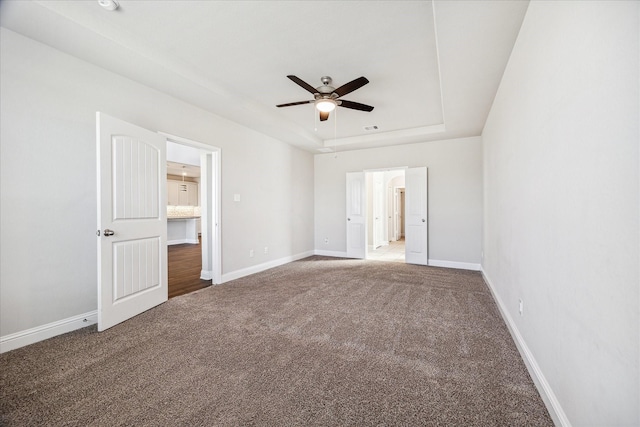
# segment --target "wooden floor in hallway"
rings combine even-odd
[[[201,257],[201,244],[180,244],[168,246],[168,297],[171,298],[198,290],[211,285],[213,281],[200,279],[202,262]]]

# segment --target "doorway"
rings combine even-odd
[[[220,207],[220,150],[215,147],[167,134],[167,187],[168,191],[167,216],[169,298],[194,291],[210,285],[221,283],[221,246],[219,229]]]
[[[366,172],[367,195],[367,207],[368,237],[366,259],[386,261],[405,262],[404,215],[405,168],[380,171],[372,171]]]

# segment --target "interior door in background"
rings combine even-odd
[[[347,257],[354,258],[365,258],[366,254],[366,240],[367,236],[366,229],[366,193],[365,172],[346,173],[346,231]]]
[[[419,167],[406,169],[405,180],[405,205],[404,209],[405,227],[405,257],[406,263],[428,265],[428,247],[427,184],[427,167]]]
[[[168,297],[167,277],[166,164],[166,139],[158,134],[101,113],[97,113],[98,246],[98,330],[102,331],[166,301]]]
[[[384,190],[383,186],[384,174],[381,172],[374,172],[373,175],[372,203],[373,209],[373,248],[376,249],[383,245],[384,238]]]

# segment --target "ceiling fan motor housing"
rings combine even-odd
[[[316,88],[316,89],[321,96],[317,97],[316,98],[316,99],[321,98],[328,98],[335,90],[335,88],[330,85],[332,82],[332,78],[328,76],[323,76],[321,79],[323,85]]]

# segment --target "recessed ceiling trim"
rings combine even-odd
[[[441,106],[441,111],[443,124],[446,123],[445,114],[444,101],[441,66],[440,53],[437,24],[436,15],[435,1],[432,1],[432,7],[433,27],[435,43],[435,50],[436,60],[438,72],[439,90]]]
[[[324,141],[325,147],[334,146],[342,146],[354,144],[377,142],[387,140],[392,141],[404,138],[411,138],[429,135],[446,131],[445,125],[443,122],[442,124],[392,131],[373,134],[334,139]]]

